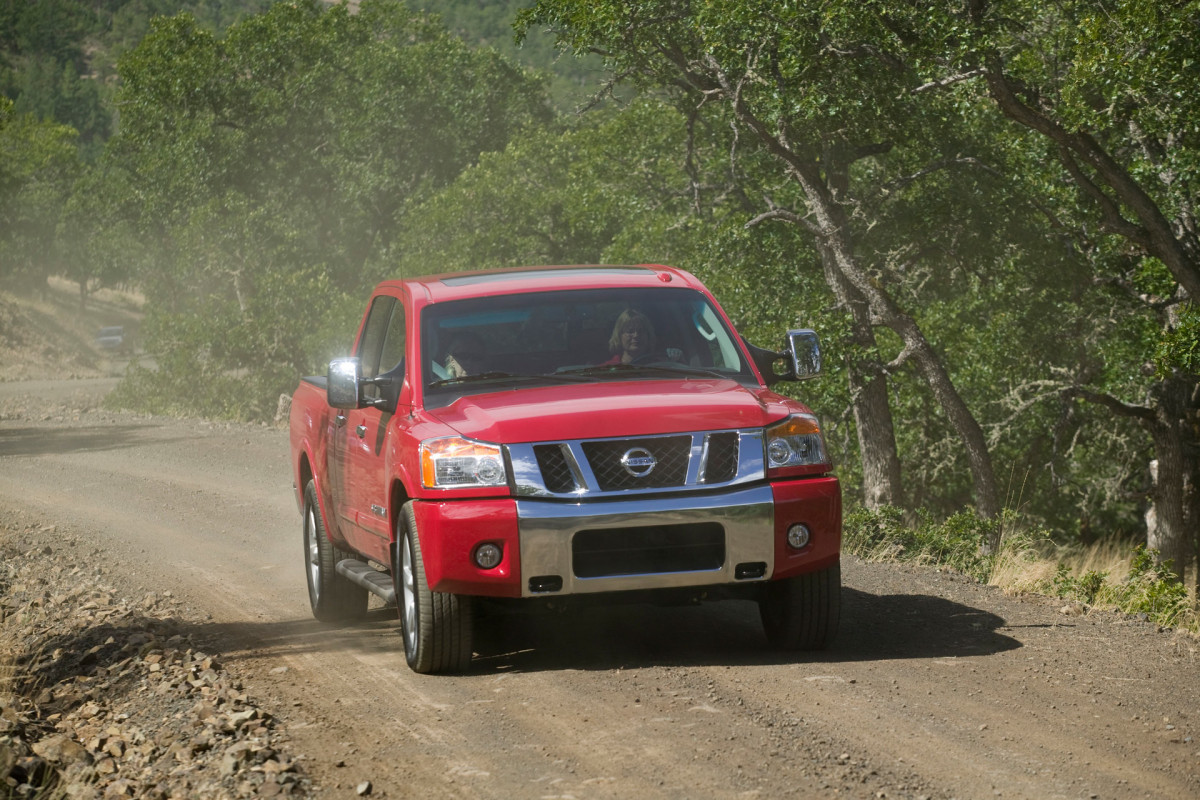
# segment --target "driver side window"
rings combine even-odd
[[[404,307],[395,297],[381,296],[373,301],[368,317],[358,357],[361,363],[363,378],[374,378],[395,370],[401,366],[404,359],[406,334]],[[378,386],[366,385],[363,389],[363,397],[371,400],[380,399],[380,390]]]

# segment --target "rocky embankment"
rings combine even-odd
[[[245,692],[238,677],[204,641],[196,641],[175,597],[152,594],[132,600],[105,583],[105,570],[97,565],[85,542],[56,539],[53,529],[26,520],[0,522],[0,797],[137,798],[230,798],[310,795],[311,785],[271,714]]]

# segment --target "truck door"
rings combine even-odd
[[[339,526],[354,549],[387,564],[391,533],[388,515],[388,472],[385,449],[386,430],[394,412],[373,407],[342,411],[335,422],[334,453],[337,464]],[[380,295],[373,300],[357,351],[364,379],[386,375],[403,381],[406,334],[404,304],[394,297]],[[363,398],[374,400],[382,395],[378,386],[363,386]]]

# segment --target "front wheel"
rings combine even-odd
[[[405,506],[398,522],[396,563],[393,572],[407,663],[417,673],[463,672],[468,668],[472,653],[473,606],[470,597],[440,592],[431,591],[428,584],[413,505],[410,501]]]
[[[841,594],[840,561],[822,570],[768,584],[759,600],[760,614],[767,639],[773,647],[784,650],[799,651],[823,650],[831,643],[839,627]]]
[[[309,481],[304,492],[303,528],[306,575],[311,608],[315,618],[324,622],[343,622],[361,619],[366,614],[368,606],[367,591],[336,572],[336,562],[352,556],[335,547],[328,537],[317,502],[315,482]]]

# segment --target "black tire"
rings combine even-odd
[[[791,651],[812,651],[826,649],[834,638],[839,627],[841,598],[840,561],[823,570],[767,584],[759,600],[760,614],[768,642],[775,648]]]
[[[337,573],[335,567],[338,561],[354,557],[333,545],[329,538],[317,504],[315,482],[309,481],[305,488],[303,519],[305,570],[311,607],[314,617],[323,622],[346,622],[358,620],[365,616],[368,606],[367,590]]]
[[[472,656],[473,607],[470,596],[431,591],[427,580],[412,502],[405,505],[399,519],[393,575],[407,663],[413,671],[424,674],[462,672],[467,670]]]

